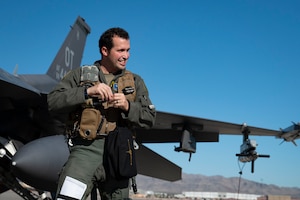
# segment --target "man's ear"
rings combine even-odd
[[[103,46],[100,50],[103,56],[107,56],[108,55],[108,51],[107,47]]]

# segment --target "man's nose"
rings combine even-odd
[[[127,59],[125,60],[129,59],[130,55],[131,54],[127,51],[125,51],[123,55],[123,58]]]

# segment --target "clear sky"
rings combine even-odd
[[[110,27],[119,26],[125,28],[131,35],[131,57],[127,67],[132,71],[141,75],[148,86],[151,98],[157,109],[156,110],[240,124],[246,122],[248,125],[277,130],[291,125],[292,121],[299,122],[299,102],[300,98],[299,85],[300,63],[300,0],[209,0],[205,1],[197,0],[167,0],[93,1],[75,0],[71,1],[61,0],[12,1],[0,1],[0,67],[11,73],[18,63],[18,74],[41,74],[46,72],[54,57],[78,15],[82,16],[91,28],[91,33],[88,37],[83,57],[82,64],[90,64],[101,57],[98,51],[98,41],[100,34]],[[183,168],[184,173],[233,177],[239,176],[239,166],[235,154],[239,152],[242,136],[221,135],[219,143],[197,143],[197,153],[192,156],[192,160],[188,163],[188,154],[173,151],[178,144],[155,144],[147,146],[156,151]],[[255,163],[255,174],[250,173],[251,165],[249,162],[244,168],[242,177],[251,180],[266,184],[274,184],[279,186],[300,187],[300,148],[290,143],[282,143],[278,138],[258,136],[249,139],[255,139],[258,144],[257,151],[261,154],[270,154],[271,158],[259,158]]]

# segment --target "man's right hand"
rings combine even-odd
[[[87,91],[88,96],[93,97],[97,97],[97,98],[102,100],[103,101],[111,101],[113,99],[113,95],[112,91],[110,87],[104,83],[100,83],[88,88]]]

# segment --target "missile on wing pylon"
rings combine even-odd
[[[59,176],[59,174],[69,155],[69,151],[67,141],[64,135],[56,135],[42,138],[35,140],[25,145],[19,149],[12,159],[12,171],[20,180],[33,187],[40,190],[46,191],[55,192],[57,188],[57,183]]]

